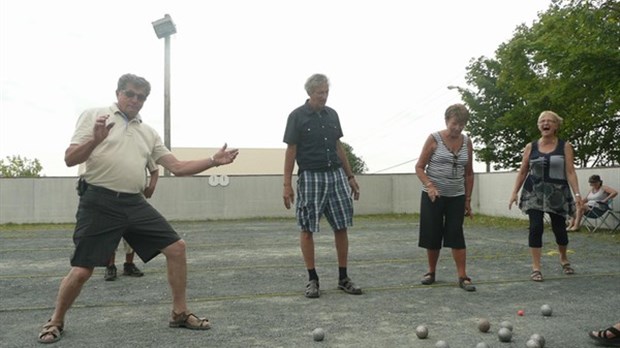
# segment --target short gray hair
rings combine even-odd
[[[117,93],[126,89],[128,84],[132,85],[139,88],[144,88],[147,97],[150,93],[151,89],[150,83],[144,78],[133,74],[128,74],[123,75],[119,78],[117,88]]]
[[[326,83],[329,87],[329,80],[326,75],[320,74],[314,74],[308,78],[305,84],[305,89],[309,96],[317,87],[318,87]]]

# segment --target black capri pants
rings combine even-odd
[[[541,248],[543,244],[542,239],[544,228],[544,211],[531,209],[527,211],[529,218],[529,230],[528,245],[532,248]],[[566,228],[566,220],[564,216],[559,215],[552,213],[548,213],[551,219],[552,230],[555,236],[556,243],[561,246],[565,246],[568,245],[568,236]]]
[[[466,249],[463,227],[465,208],[465,195],[453,197],[437,197],[433,203],[427,193],[423,191],[421,197],[420,221],[419,232],[419,247],[435,250],[441,249],[443,241],[443,246],[455,249]]]

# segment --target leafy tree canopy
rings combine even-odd
[[[23,158],[19,156],[7,156],[5,161],[4,159],[0,159],[0,176],[13,178],[16,177],[39,177],[42,170],[42,167],[38,159],[31,160],[25,157]]]
[[[347,156],[349,163],[354,174],[361,174],[367,171],[368,167],[361,157],[356,156],[353,151],[354,149],[348,143],[342,142],[343,147]]]
[[[553,110],[565,119],[558,136],[573,143],[577,167],[620,165],[620,4],[612,0],[587,1],[571,0],[559,0],[553,2],[547,11],[539,14],[538,19],[531,27],[522,25],[517,28],[512,39],[500,45],[494,58],[482,57],[472,60],[467,68],[466,80],[471,89],[459,88],[460,94],[472,113],[468,127],[476,148],[476,155],[479,160],[493,164],[494,169],[514,169],[520,165],[522,151],[526,144],[540,137],[536,122],[540,113],[545,110]]]

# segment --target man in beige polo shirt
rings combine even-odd
[[[216,166],[232,163],[238,154],[236,149],[228,150],[226,144],[210,158],[187,161],[180,161],[164,146],[159,135],[149,126],[143,123],[139,113],[150,92],[150,85],[148,81],[132,74],[125,74],[119,78],[116,92],[117,102],[108,107],[87,110],[80,116],[70,144],[65,153],[65,161],[68,167],[84,163],[84,169],[79,187],[80,200],[76,217],[76,225],[73,238],[75,246],[69,273],[61,282],[53,314],[38,336],[38,342],[51,343],[59,340],[63,331],[65,315],[79,294],[83,286],[93,273],[94,267],[105,266],[123,237],[145,263],[161,253],[167,258],[168,278],[172,293],[172,317],[168,326],[202,330],[211,328],[208,319],[197,317],[188,310],[186,296],[186,247],[184,242],[160,213],[149,204],[142,193],[146,184],[145,169],[150,158],[177,176],[192,175]]]

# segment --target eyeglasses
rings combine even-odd
[[[132,99],[130,98],[137,97],[137,98],[138,101],[143,102],[147,99],[147,95],[135,93],[134,91],[128,90],[124,90],[123,93],[126,97]]]

